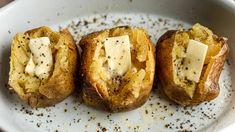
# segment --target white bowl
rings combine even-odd
[[[179,131],[183,130],[202,131],[217,131],[234,122],[235,111],[234,80],[234,69],[232,66],[234,62],[235,38],[235,2],[231,0],[179,0],[175,1],[169,0],[148,0],[144,1],[140,0],[83,0],[17,0],[0,9],[0,86],[0,127],[4,130],[13,132],[30,131],[94,131],[98,130],[117,131]],[[81,36],[90,32],[119,25],[129,25],[143,27],[151,34],[151,38],[155,43],[159,36],[169,29],[187,28],[192,24],[198,22],[212,29],[216,34],[228,37],[229,41],[230,52],[229,59],[226,63],[220,79],[220,84],[221,92],[218,98],[210,102],[205,102],[198,106],[184,108],[175,104],[167,99],[157,88],[153,88],[153,91],[149,100],[144,106],[132,111],[123,113],[111,114],[88,107],[81,103],[79,95],[76,92],[71,96],[62,102],[52,107],[41,109],[32,109],[20,101],[16,95],[9,92],[7,86],[9,67],[10,44],[13,36],[18,32],[23,32],[29,29],[45,25],[50,26],[57,31],[61,27],[68,27],[73,34],[78,43]],[[84,24],[88,20],[88,26]]]

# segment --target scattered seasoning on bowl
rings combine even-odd
[[[36,114],[36,116],[40,117],[41,116],[42,118],[43,114],[44,113],[39,113],[41,114]]]
[[[141,123],[131,124],[131,122],[136,122],[136,120],[129,118],[128,114],[123,113],[124,117],[118,122],[115,120],[116,114],[104,113],[104,117],[93,116],[98,113],[95,109],[86,107],[82,102],[81,98],[78,94],[74,94],[62,104],[58,104],[54,106],[43,109],[32,109],[26,105],[22,105],[21,101],[18,100],[15,94],[13,94],[15,102],[12,109],[17,114],[23,115],[26,119],[22,122],[33,124],[37,129],[40,125],[40,130],[48,130],[49,127],[51,132],[52,131],[64,130],[64,128],[76,127],[84,127],[85,131],[89,131],[91,124],[97,124],[98,131],[102,132],[105,131],[111,131],[118,132],[126,130],[129,131],[151,131],[155,129],[147,125],[149,123],[153,123],[158,127],[165,128],[166,131],[196,131],[203,128],[203,127],[211,122],[216,121],[220,115],[219,111],[223,111],[218,107],[223,106],[215,101],[205,102],[198,106],[184,108],[172,102],[161,92],[159,88],[154,88],[147,103],[136,111],[142,112],[141,119],[145,121],[144,124],[141,120]],[[100,14],[102,15],[96,14],[94,16],[82,17],[58,26],[58,29],[68,28],[75,40],[76,44],[78,44],[82,36],[95,31],[113,27],[114,26],[123,26],[127,25],[141,27],[148,30],[154,43],[156,43],[159,36],[161,35],[169,29],[181,29],[187,27],[181,22],[175,22],[168,18],[151,16],[152,15],[140,14],[125,15],[119,14]],[[230,97],[235,95],[228,78],[226,78],[221,81],[221,88],[223,88],[223,93],[219,99],[226,102],[230,101]],[[63,111],[74,116],[72,119],[66,120],[62,123],[57,121],[65,118],[64,115],[56,111]],[[229,60],[225,63],[230,66]],[[12,33],[9,29],[8,34]],[[227,71],[226,67],[223,72]],[[234,110],[234,106],[230,107]]]
[[[37,123],[37,127],[40,127],[41,125],[41,123]]]

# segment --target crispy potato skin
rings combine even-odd
[[[46,27],[40,27],[26,32],[23,34],[33,38],[38,37],[49,37],[52,42],[54,42],[54,47],[55,47],[53,55],[54,61],[54,67],[51,75],[46,82],[39,86],[37,92],[26,92],[26,90],[18,84],[20,79],[14,77],[14,72],[16,72],[14,67],[19,64],[18,60],[14,57],[18,46],[22,46],[21,43],[16,42],[19,38],[19,34],[15,35],[12,45],[11,52],[10,73],[9,84],[11,87],[18,95],[22,100],[34,108],[50,106],[62,101],[72,93],[75,87],[75,74],[76,76],[78,57],[77,48],[73,39],[71,35],[67,29],[63,30],[60,32],[53,32],[50,28]],[[24,71],[24,69],[21,70]],[[62,63],[67,63],[65,64]],[[21,73],[24,74],[26,73]]]
[[[170,30],[161,36],[157,43],[156,50],[156,66],[158,70],[158,78],[165,93],[170,99],[179,104],[183,106],[187,106],[196,105],[204,101],[208,101],[213,99],[217,97],[220,91],[219,84],[218,85],[219,78],[229,50],[228,45],[225,38],[218,38],[216,35],[216,40],[221,42],[223,44],[222,47],[217,55],[213,57],[211,61],[212,61],[211,66],[209,70],[209,72],[207,76],[202,76],[201,75],[200,80],[196,85],[196,87],[193,98],[190,98],[184,90],[178,85],[174,82],[173,75],[173,69],[172,52],[174,44],[174,37],[177,33],[179,31],[174,30]],[[205,71],[202,71],[202,75],[203,75]],[[204,66],[206,69],[208,68]]]
[[[117,93],[117,95],[109,96],[106,95],[101,84],[97,81],[95,81],[91,75],[89,67],[90,67],[93,61],[92,58],[94,56],[96,47],[96,43],[93,39],[101,36],[112,30],[119,29],[117,28],[122,29],[126,31],[130,31],[133,29],[131,28],[126,26],[124,27],[117,27],[115,28],[92,33],[87,35],[82,38],[79,44],[80,45],[82,49],[81,60],[81,67],[80,72],[82,77],[83,85],[83,98],[85,103],[96,108],[104,110],[110,112],[120,112],[129,111],[137,108],[141,106],[147,101],[150,94],[150,92],[152,88],[155,69],[155,49],[149,37],[146,44],[149,49],[148,50],[149,53],[151,57],[149,58],[151,61],[150,71],[147,76],[148,76],[148,82],[144,86],[140,86],[141,88],[139,93],[140,93],[138,98],[133,98],[130,92],[131,91],[127,91],[124,96],[123,94]],[[128,100],[132,102],[132,103],[127,104],[125,100]]]

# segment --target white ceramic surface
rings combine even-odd
[[[216,0],[178,0],[177,2],[169,0],[147,0],[143,2],[142,0],[49,0],[18,0],[0,9],[0,108],[0,127],[4,130],[12,132],[35,131],[109,131],[178,131],[186,130],[199,131],[217,131],[235,121],[234,84],[234,68],[232,68],[234,60],[234,54],[235,46],[231,44],[235,43],[235,27],[233,26],[235,22],[235,2],[231,0],[226,0],[222,1]],[[191,24],[199,22],[209,27],[218,34],[229,37],[230,55],[229,59],[226,63],[220,79],[221,92],[218,98],[210,102],[205,102],[198,106],[183,108],[168,100],[158,88],[154,88],[149,100],[145,105],[138,109],[124,113],[111,114],[88,107],[82,104],[79,94],[76,92],[64,101],[52,107],[41,109],[32,109],[20,101],[16,95],[7,89],[7,83],[9,68],[9,60],[11,40],[15,33],[25,31],[28,29],[38,27],[46,24],[56,30],[67,27],[71,31],[77,43],[83,34],[84,35],[90,32],[120,25],[128,25],[142,27],[146,29],[154,42],[168,29],[177,29],[188,28]]]

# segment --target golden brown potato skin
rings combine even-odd
[[[196,85],[195,91],[193,97],[194,98],[190,98],[186,92],[178,85],[174,82],[173,71],[172,51],[175,41],[175,35],[182,31],[170,30],[165,33],[165,34],[161,36],[157,43],[156,50],[156,63],[158,71],[158,78],[165,93],[170,99],[181,105],[185,106],[196,105],[204,101],[208,101],[213,99],[217,97],[220,91],[219,85],[218,81],[224,64],[229,50],[227,42],[227,39],[222,37],[218,37],[214,35],[213,36],[214,41],[220,43],[222,45],[219,51],[215,56],[210,58],[210,62],[208,65],[204,65],[203,70],[201,74],[200,80]]]
[[[143,105],[147,100],[149,96],[153,84],[153,80],[155,69],[155,50],[151,41],[149,37],[146,32],[142,29],[125,26],[126,27],[118,27],[97,32],[92,33],[87,35],[83,37],[79,44],[82,48],[81,61],[81,74],[83,81],[83,98],[85,103],[96,108],[102,109],[109,112],[118,112],[129,111],[137,108]],[[96,43],[95,38],[103,38],[113,36],[119,36],[124,34],[128,34],[130,38],[131,43],[137,43],[133,36],[135,36],[136,32],[143,33],[145,42],[141,44],[146,48],[146,53],[148,53],[147,58],[149,60],[143,61],[144,65],[148,65],[145,68],[146,73],[145,76],[145,81],[136,87],[140,88],[139,95],[137,98],[133,97],[132,90],[137,86],[133,87],[128,85],[128,87],[124,89],[119,90],[117,93],[113,94],[104,91],[105,88],[92,76],[92,72],[98,72],[98,69],[94,71],[91,68],[93,61],[92,59],[95,53],[95,49],[98,47]],[[139,49],[142,51],[143,51],[143,49]]]
[[[77,52],[77,48],[73,39],[70,33],[67,29],[63,30],[60,32],[54,32],[49,28],[44,26],[28,31],[24,33],[19,33],[14,37],[11,48],[9,83],[10,87],[17,93],[22,100],[34,108],[51,106],[63,100],[72,93],[75,87],[75,78],[77,67],[78,56]],[[38,78],[27,75],[24,71],[24,69],[29,59],[28,53],[23,49],[28,49],[28,45],[30,38],[35,38],[38,37],[49,37],[52,47],[53,59],[54,63],[54,67],[51,74],[49,78],[43,82],[38,79]],[[38,81],[41,84],[35,85],[30,89],[34,89],[34,92],[27,92],[28,89],[24,88],[28,86],[27,81],[32,81],[32,83],[37,84]],[[16,56],[25,56],[24,59],[19,60]],[[17,72],[21,75],[19,77],[16,72]],[[23,62],[20,60],[25,60]]]

